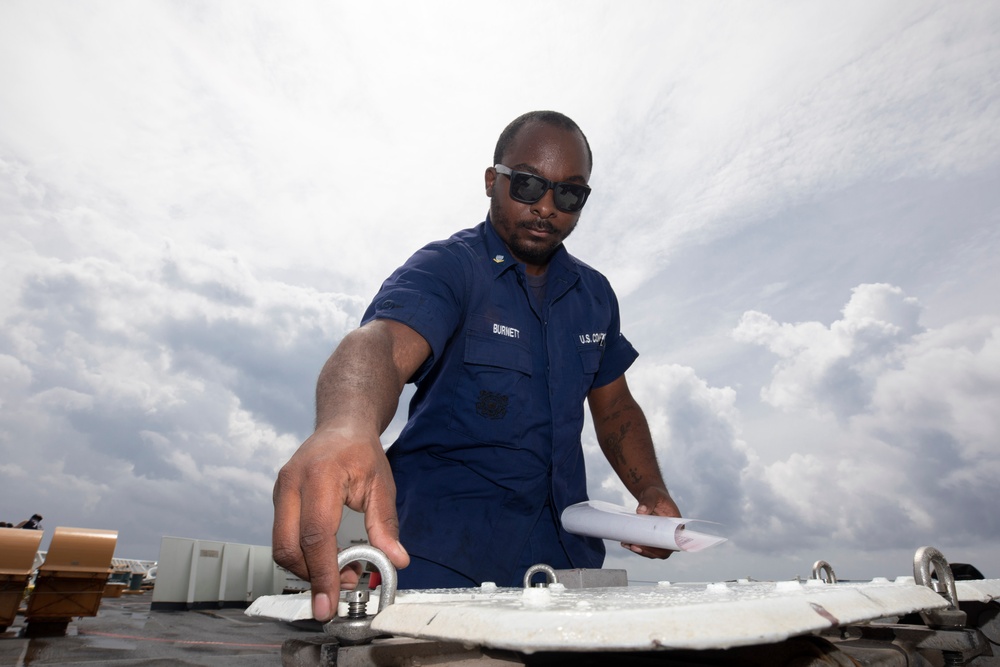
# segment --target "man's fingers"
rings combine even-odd
[[[640,494],[639,503],[635,512],[640,515],[650,515],[680,518],[681,513],[665,488],[653,486],[646,489]],[[674,550],[648,546],[632,544],[621,542],[622,547],[647,558],[656,559],[667,559],[673,554]]]
[[[301,579],[308,580],[308,569],[299,544],[299,536],[300,498],[298,492],[288,492],[288,474],[283,468],[276,481],[273,494],[274,512],[274,520],[272,530],[272,557],[277,564],[287,569]]]
[[[394,487],[388,487],[384,484],[374,483],[369,492],[365,509],[365,524],[370,544],[384,552],[395,567],[401,569],[406,567],[409,563],[409,556],[399,539],[398,517],[396,512]]]
[[[673,550],[625,543],[620,544],[624,548],[644,557],[652,559],[668,559],[674,552]]]
[[[313,615],[319,621],[328,621],[336,615],[340,589],[340,570],[338,566],[338,549],[336,534],[342,516],[342,506],[340,502],[331,502],[331,498],[319,498],[303,497],[300,520],[299,545],[308,569],[308,578],[311,583]]]
[[[638,514],[652,514],[657,516],[682,517],[679,509],[667,490],[662,487],[649,487],[639,496],[639,505],[636,510]]]
[[[340,585],[342,589],[352,590],[356,588],[362,574],[362,567],[360,562],[355,561],[349,564],[340,571]]]

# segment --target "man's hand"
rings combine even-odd
[[[672,517],[680,518],[681,514],[677,506],[670,496],[668,491],[663,487],[656,486],[645,489],[640,495],[636,514]],[[662,559],[669,558],[673,551],[661,548],[621,543],[623,547],[647,558]]]
[[[336,615],[341,579],[337,564],[338,549],[336,537],[344,505],[363,513],[370,544],[384,552],[395,567],[402,568],[409,564],[409,557],[398,539],[398,522],[395,509],[395,487],[389,465],[377,436],[361,438],[333,429],[317,431],[306,441],[279,472],[273,496],[275,510],[272,543],[274,561],[311,583],[313,616],[324,623]]]
[[[403,324],[389,320],[375,320],[346,335],[323,367],[317,382],[317,428],[279,472],[273,495],[275,510],[272,544],[274,561],[312,583],[313,617],[324,622],[335,616],[341,581],[337,566],[338,548],[336,538],[344,506],[363,513],[370,544],[383,551],[397,569],[409,565],[409,556],[398,540],[399,530],[395,506],[395,484],[379,437],[394,415],[403,386],[430,354],[430,346],[417,332]]]

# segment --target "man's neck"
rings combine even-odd
[[[534,274],[526,272],[527,286],[532,293],[536,301],[539,306],[544,303],[545,299],[547,276],[543,267],[543,271],[539,274]]]

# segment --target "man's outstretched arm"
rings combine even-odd
[[[605,456],[630,493],[638,500],[637,513],[662,516],[681,517],[680,512],[667,490],[656,457],[649,428],[643,412],[631,394],[624,375],[607,385],[591,390],[588,399],[599,443]],[[649,558],[668,558],[673,551],[664,549],[623,543],[624,547]]]
[[[394,416],[404,384],[430,355],[429,344],[411,328],[392,320],[375,320],[347,335],[324,365],[317,384],[317,416],[315,432],[300,447],[279,472],[272,496],[275,510],[272,538],[273,560],[311,583],[313,615],[323,622],[335,616],[340,587],[337,535],[344,505],[363,513],[370,543],[383,551],[398,569],[407,566],[410,558],[398,539],[398,522],[395,507],[395,484],[379,437]]]

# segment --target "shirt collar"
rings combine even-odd
[[[494,277],[498,277],[507,270],[516,266],[520,263],[511,253],[504,242],[497,233],[488,214],[487,215],[484,225],[485,246],[489,262],[494,266]],[[550,260],[547,271],[550,282],[556,277],[560,277],[570,284],[574,283],[578,276],[578,272],[574,262],[562,243],[556,250]]]

